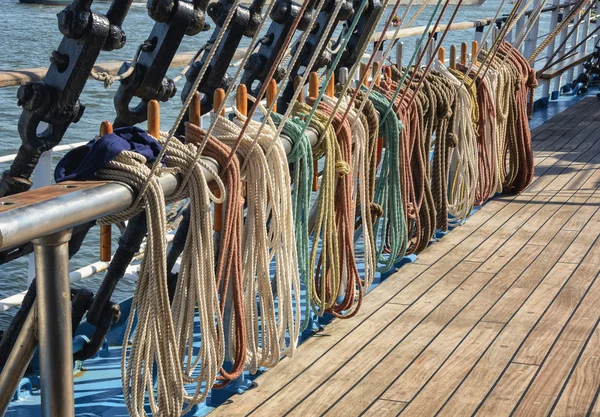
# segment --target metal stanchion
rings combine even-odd
[[[41,396],[42,416],[47,417],[55,416],[68,417],[74,416],[73,356],[72,349],[71,301],[70,296],[68,243],[71,236],[71,229],[33,240],[36,264],[37,302],[40,367]]]

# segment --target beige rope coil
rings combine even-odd
[[[274,128],[264,129],[258,141],[261,150],[254,150],[252,135],[257,127],[258,122],[251,121],[238,151],[239,158],[244,161],[242,174],[247,184],[247,216],[243,229],[243,265],[244,297],[248,342],[247,370],[255,374],[259,367],[274,367],[283,355],[293,355],[296,348],[301,323],[300,284],[292,210],[290,180],[285,151],[279,141],[273,141]],[[227,145],[234,144],[239,135],[240,127],[227,119],[213,114],[214,122],[214,136]],[[270,268],[272,260],[276,261],[275,288],[271,285]],[[275,300],[278,304],[279,316],[275,315]],[[238,113],[239,123],[246,120]],[[272,146],[271,151],[266,155],[266,149]],[[260,306],[260,316],[258,310],[257,299]]]

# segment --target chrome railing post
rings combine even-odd
[[[36,259],[36,274],[38,326],[40,367],[41,400],[42,416],[47,417],[55,416],[68,417],[74,416],[73,358],[72,347],[71,299],[70,295],[68,243],[71,237],[71,229],[33,240]]]

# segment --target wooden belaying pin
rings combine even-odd
[[[215,232],[222,232],[223,228],[223,203],[214,203],[214,223],[213,228]],[[219,108],[223,102],[225,97],[225,91],[221,88],[219,88],[214,91],[213,109],[216,112]],[[219,198],[221,197],[219,191],[216,191],[215,196]],[[220,115],[224,116],[224,109]]]
[[[303,87],[305,87],[301,85],[302,79],[302,77],[300,76],[296,76],[296,77],[294,80],[294,86],[295,90],[300,90],[298,95],[297,97],[297,101],[299,102],[303,102],[304,99],[303,94]]]
[[[201,105],[200,94],[197,92],[195,92],[189,107],[189,119],[190,123],[200,127],[201,119]]]
[[[241,84],[237,86],[236,95],[236,105],[237,109],[243,116],[247,116],[248,108],[248,103],[247,88],[245,84]]]
[[[326,88],[326,95],[330,97],[334,97],[335,91],[335,77],[333,73],[332,73]]]
[[[372,77],[376,86],[380,86],[381,80],[381,70],[380,72],[381,63],[377,61],[373,63]]]
[[[319,87],[319,78],[317,73],[312,71],[309,75],[309,91],[308,96],[314,98],[318,97]]]
[[[369,86],[368,71],[368,67],[366,63],[361,62],[360,67],[359,73],[360,77],[360,80],[364,86]]]
[[[225,93],[224,89],[220,88],[217,88],[214,93],[213,106],[213,112],[217,112],[222,103],[224,102],[225,98]],[[225,109],[223,108],[222,112],[221,110],[220,116],[225,116]]]
[[[451,45],[450,52],[450,68],[456,70],[457,56],[457,49],[455,45]]]
[[[383,71],[387,79],[391,81],[392,79],[392,70],[390,66],[385,66]]]
[[[445,51],[444,47],[440,47],[438,50],[438,59],[443,65],[445,62]]]
[[[147,121],[148,129],[148,133],[155,138],[159,138],[160,134],[160,108],[158,100],[151,100],[148,105],[148,123]]]
[[[272,79],[269,84],[266,93],[266,100],[267,108],[270,108],[274,101],[277,94],[277,82],[273,79]],[[276,113],[277,111],[277,104],[275,103],[272,108],[272,112]]]
[[[467,64],[467,44],[463,42],[464,43],[461,43],[460,57],[460,61],[461,65],[466,66]]]
[[[479,47],[479,45],[477,41],[473,41],[471,47],[471,62],[475,62],[478,53]]]
[[[100,227],[100,261],[105,262],[110,262],[112,255],[112,229],[111,225],[104,225]],[[107,121],[101,123],[99,132],[100,136],[113,133],[113,127],[111,123]]]

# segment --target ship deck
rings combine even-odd
[[[499,196],[489,202],[461,226],[421,253],[416,262],[404,266],[367,295],[359,315],[350,321],[337,320],[301,345],[296,355],[254,380],[257,386],[216,409],[210,416],[314,416],[474,416],[600,416],[600,281],[598,277],[600,270],[600,107],[594,98],[587,98],[533,130],[536,169],[534,182],[519,196]]]

